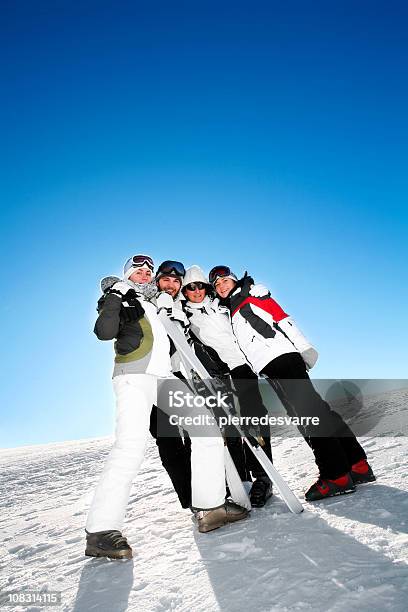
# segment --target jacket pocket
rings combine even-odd
[[[115,350],[118,355],[126,355],[136,350],[140,347],[143,336],[143,332],[139,321],[135,321],[130,323],[125,323],[118,334],[117,339],[115,343]]]

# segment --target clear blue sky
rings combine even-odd
[[[148,252],[158,261],[171,257],[206,269],[218,263],[230,264],[238,274],[246,270],[271,287],[277,300],[293,315],[321,352],[314,378],[407,378],[407,135],[407,6],[405,2],[172,2],[37,0],[13,0],[0,2],[2,76],[1,115],[1,256],[3,274],[1,307],[2,367],[0,444],[5,447],[110,434],[113,425],[112,346],[98,341],[92,332],[100,277],[121,271],[124,260],[135,252]]]

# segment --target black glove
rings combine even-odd
[[[106,293],[106,297],[112,295],[116,296],[121,299],[120,317],[121,323],[128,323],[140,320],[143,316],[145,312],[140,302],[137,297],[135,290],[126,283],[122,281],[119,281],[109,288]]]
[[[140,320],[143,316],[145,312],[133,289],[130,289],[122,299],[121,312],[121,318],[124,323],[134,322]]]

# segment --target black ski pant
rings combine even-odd
[[[240,409],[240,415],[243,417],[261,417],[269,415],[264,405],[260,391],[258,377],[252,370],[249,365],[245,364],[231,370],[230,375],[233,381],[238,398]],[[264,470],[258,462],[247,444],[243,442],[236,429],[232,427],[226,431],[227,437],[227,445],[238,472],[242,480],[250,480],[249,473],[251,471],[254,478],[265,477],[266,475]],[[260,428],[260,434],[265,444],[261,447],[272,462],[272,456],[270,432],[270,427],[263,424]]]
[[[191,506],[191,442],[188,436],[183,439],[177,426],[173,425],[169,422],[169,416],[155,406],[153,406],[150,419],[150,433],[155,438],[162,464],[166,470],[171,480],[182,507],[187,508]]]
[[[315,389],[307,373],[305,363],[299,353],[295,352],[279,356],[268,364],[260,373],[266,376],[285,408],[289,416],[319,417],[319,425],[309,425],[298,428],[313,451],[321,478],[335,479],[349,472],[352,465],[362,459],[366,459],[366,454],[351,430],[339,414],[331,409],[328,403],[324,401]]]

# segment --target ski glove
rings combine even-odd
[[[142,306],[139,301],[135,298],[130,299],[126,302],[122,302],[121,309],[121,318],[124,323],[134,322],[140,320],[143,316],[145,312]]]
[[[119,278],[115,276],[108,276],[101,279],[100,283],[100,287],[103,294],[105,294],[118,282],[120,282],[120,278]]]
[[[121,324],[138,321],[143,316],[145,311],[137,297],[135,290],[126,283],[122,281],[118,281],[107,291],[107,295],[114,295],[120,298],[122,303],[121,302],[120,318]]]
[[[162,292],[156,299],[156,304],[159,313],[162,309],[166,310],[167,314],[170,319],[179,323],[184,328],[189,327],[189,321],[187,316],[181,308],[177,308],[174,304],[173,298],[167,292]]]
[[[115,294],[123,298],[130,291],[132,291],[135,295],[135,291],[128,283],[121,281],[114,283],[108,291],[108,293]]]
[[[111,292],[112,287],[116,284],[121,282],[119,278],[115,276],[108,276],[101,279],[100,283],[100,287],[103,294],[97,303],[97,309],[98,314],[102,312],[103,307],[104,307],[107,295]],[[113,292],[114,294],[117,292]]]
[[[315,364],[318,358],[318,352],[311,344],[308,339],[304,336],[291,317],[286,317],[277,324],[278,328],[290,341],[300,353],[306,365],[307,370],[311,369]]]
[[[173,309],[174,303],[172,298],[171,295],[165,292],[161,292],[157,297],[156,299],[156,303],[158,311],[164,309],[168,311],[172,311]]]
[[[265,285],[261,284],[256,284],[251,287],[249,294],[253,297],[263,297],[270,296],[270,292],[268,288]]]
[[[145,312],[137,296],[136,292],[131,288],[125,295],[122,299],[121,310],[121,316],[122,322],[126,323],[133,322],[140,320],[143,316]]]
[[[315,364],[318,358],[318,354],[315,348],[313,347],[309,347],[311,348],[305,350],[301,354],[306,366],[306,370],[309,371]]]

